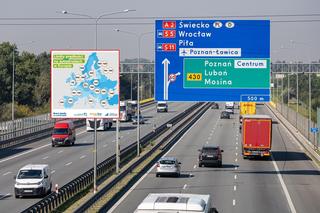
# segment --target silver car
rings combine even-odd
[[[156,177],[159,177],[163,175],[171,175],[180,176],[180,166],[181,162],[180,162],[174,157],[163,157],[157,162],[156,169]]]

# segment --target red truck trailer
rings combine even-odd
[[[272,143],[272,118],[267,115],[243,115],[242,120],[242,153],[244,158],[252,156],[259,156],[263,157],[266,156],[270,156],[270,152]]]

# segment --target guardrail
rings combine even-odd
[[[85,212],[99,200],[103,196],[109,192],[112,188],[112,187],[118,183],[126,176],[137,167],[144,161],[154,153],[160,146],[161,148],[161,152],[151,161],[145,166],[141,172],[136,174],[127,184],[127,187],[123,188],[111,199],[100,208],[98,212],[107,212],[112,206],[126,190],[129,187],[135,183],[141,175],[150,168],[166,151],[170,149],[174,143],[178,141],[187,130],[202,116],[209,107],[210,104],[206,104],[193,116],[184,121],[184,123],[188,123],[184,126],[183,124],[169,134],[164,138],[156,145],[145,155],[141,157],[141,158],[120,174],[112,181],[107,185],[99,191],[75,211],[73,213],[80,213]],[[169,142],[167,141],[172,137],[173,137]],[[165,144],[162,148],[161,146],[164,144]]]
[[[46,137],[50,136],[53,127],[56,119],[51,119],[49,114],[38,116],[28,118],[15,120],[16,124],[20,123],[19,124],[19,128],[12,132],[3,133],[2,134],[0,130],[0,149],[11,147],[31,141],[37,140]],[[76,127],[80,127],[86,124],[84,119],[79,119],[74,121]],[[145,107],[150,105],[154,103],[153,100],[155,99],[146,99],[148,100],[143,102],[141,107]],[[0,125],[15,125],[10,121],[0,123]],[[23,128],[21,127],[26,126],[25,122],[31,124],[27,127]],[[21,120],[21,122],[18,121]]]
[[[52,211],[74,196],[88,187],[93,184],[93,167],[91,169],[71,181],[60,188],[58,193],[53,192],[40,201],[23,211],[23,213],[48,212]],[[173,125],[177,123],[186,116],[192,111],[200,107],[203,103],[197,103],[192,106],[162,125],[157,128],[142,138],[141,137],[140,143],[142,147],[153,139],[159,136],[167,130],[168,130],[167,124],[173,124]],[[98,180],[110,176],[115,170],[115,155],[113,155],[104,161],[97,165],[97,176]],[[120,151],[120,160],[121,158],[120,166],[124,165],[128,160],[136,155],[136,142],[135,142]]]

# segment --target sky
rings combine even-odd
[[[36,54],[53,49],[95,49],[95,19],[82,19],[86,17],[62,14],[61,11],[65,10],[71,13],[84,14],[95,18],[102,14],[129,9],[133,9],[137,11],[109,16],[99,21],[98,32],[98,49],[121,49],[121,60],[128,58],[138,58],[138,46],[137,37],[133,35],[117,32],[113,29],[118,29],[139,34],[154,31],[154,20],[172,17],[187,19],[194,17],[201,17],[197,19],[229,20],[248,19],[271,19],[271,61],[284,60],[289,62],[298,61],[308,62],[320,59],[320,0],[222,0],[199,0],[195,1],[187,0],[119,0],[115,1],[101,0],[57,0],[53,1],[45,0],[0,0],[1,4],[0,11],[0,42],[8,41],[12,43],[16,43],[19,51],[27,50]],[[153,34],[146,34],[143,38],[141,44],[141,56],[154,61],[154,39]]]

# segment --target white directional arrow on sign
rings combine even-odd
[[[164,84],[163,88],[164,90],[164,95],[163,99],[166,100],[168,100],[168,74],[169,69],[168,67],[170,66],[167,66],[171,63],[170,62],[166,57],[162,62],[162,63],[164,66],[164,82],[163,80]]]

